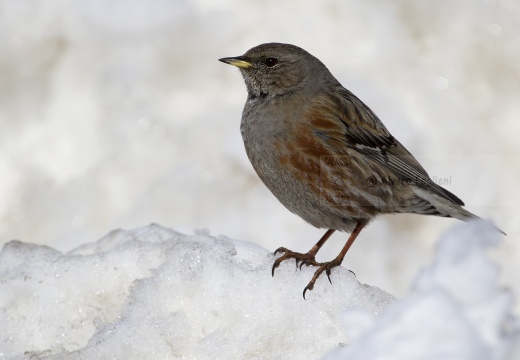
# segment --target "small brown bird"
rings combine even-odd
[[[290,44],[270,43],[254,47],[241,56],[218,59],[239,68],[247,86],[248,96],[242,115],[241,130],[247,154],[260,179],[285,207],[315,227],[329,229],[308,253],[302,254],[281,247],[274,252],[284,254],[273,263],[272,274],[282,261],[293,258],[297,263],[319,267],[303,292],[304,299],[307,290],[312,290],[318,277],[325,271],[330,281],[331,269],[341,264],[347,252],[363,228],[378,214],[410,213],[451,217],[466,221],[479,217],[460,207],[465,204],[455,195],[433,182],[426,171],[404,146],[395,139],[369,107],[339,83],[321,61],[299,47]],[[314,257],[335,230],[352,233],[337,257],[330,262],[318,263]]]

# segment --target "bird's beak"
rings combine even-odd
[[[239,56],[235,57],[231,57],[223,58],[219,59],[219,61],[235,66],[241,68],[248,68],[252,66],[252,64],[248,59],[243,56]]]

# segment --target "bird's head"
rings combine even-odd
[[[247,88],[250,97],[255,98],[262,97],[269,98],[308,88],[308,83],[313,83],[314,88],[318,87],[321,83],[336,82],[324,64],[306,51],[294,45],[277,43],[267,43],[255,47],[247,51],[244,55],[218,59],[223,62],[238,67],[243,75]]]

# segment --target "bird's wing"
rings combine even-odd
[[[394,138],[377,117],[361,100],[344,88],[341,88],[333,94],[327,93],[322,94],[309,108],[311,112],[310,117],[314,123],[316,134],[322,138],[324,142],[329,144],[329,148],[334,150],[336,154],[341,155],[347,154],[340,149],[345,146],[364,157],[366,161],[373,161],[388,170],[396,178],[391,180],[410,183],[430,191],[458,205],[465,205],[457,196],[433,182],[426,171],[406,148]]]

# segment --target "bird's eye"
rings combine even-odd
[[[266,58],[265,61],[265,65],[269,67],[271,67],[277,64],[278,63],[278,59],[276,58]]]

